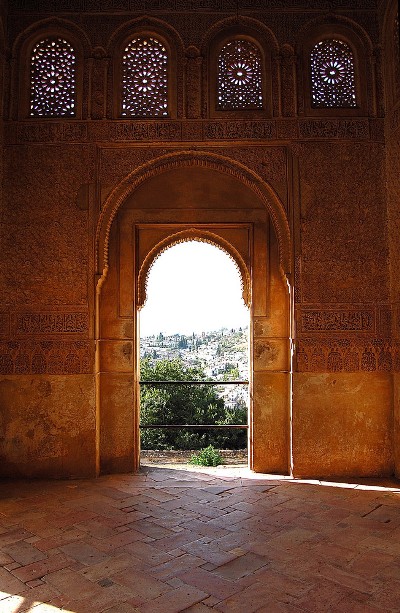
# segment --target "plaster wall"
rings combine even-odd
[[[0,418],[0,448],[1,476],[6,477],[32,477],[77,478],[96,475],[95,452],[95,400],[93,375],[76,375],[72,377],[60,375],[14,375],[3,377],[0,382],[1,411]]]
[[[298,418],[293,421],[293,457],[294,475],[298,477],[309,477],[316,476],[315,466],[318,466],[318,476],[331,477],[337,475],[351,477],[389,475],[393,473],[392,433],[393,429],[393,389],[392,376],[385,373],[295,373],[293,385],[295,391],[294,414]]]

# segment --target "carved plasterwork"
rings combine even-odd
[[[5,140],[7,144],[50,143],[78,143],[113,142],[126,143],[147,142],[224,141],[267,141],[300,139],[305,140],[313,140],[317,139],[330,140],[364,141],[370,139],[373,133],[375,140],[383,141],[383,121],[363,119],[314,119],[310,118],[297,121],[287,119],[271,120],[244,119],[226,120],[219,119],[211,120],[192,120],[134,121],[118,120],[87,123],[82,121],[26,121],[22,123],[10,123],[5,126]],[[393,128],[398,128],[399,122],[398,114],[393,113],[391,117]]]
[[[74,334],[87,335],[89,328],[89,318],[87,313],[81,312],[55,313],[57,312],[45,313],[39,313],[25,312],[15,314],[15,332],[17,336],[34,335],[32,336],[43,335],[47,336],[56,335],[69,335]]]
[[[385,190],[384,181],[383,152],[380,144],[374,143],[317,143],[304,145],[298,152],[301,187],[301,277],[303,302],[311,304],[369,304],[377,302],[385,302],[388,298],[388,277],[382,272],[387,270],[388,254],[386,238],[386,215],[384,198]]]
[[[354,310],[356,309],[314,310],[302,309],[301,314],[299,332],[305,333],[332,332],[372,332],[376,331],[375,313],[373,309]]]
[[[348,0],[308,0],[246,0],[246,10],[266,11],[284,9],[303,9],[314,10],[345,9],[349,8]],[[236,12],[238,10],[236,0],[189,0],[169,0],[168,5],[169,11],[200,12],[213,10],[218,11]],[[13,0],[12,7],[13,12],[32,10],[51,13],[59,11],[77,11],[76,0],[34,0]],[[80,0],[78,8],[82,11],[91,11],[95,10],[103,12],[128,11],[143,11],[144,7],[143,0]],[[352,0],[351,5],[353,9],[376,10],[377,6],[377,0]],[[146,10],[154,12],[165,12],[165,0],[146,0]]]
[[[383,339],[365,339],[331,338],[327,339],[303,338],[297,342],[297,350],[296,355],[297,367],[300,372],[396,372],[400,372],[400,345]]]
[[[256,174],[244,166],[227,158],[215,154],[193,151],[185,151],[170,154],[152,161],[135,170],[115,189],[111,193],[104,205],[98,224],[96,238],[96,261],[99,274],[104,273],[108,267],[108,249],[111,226],[117,212],[124,201],[137,187],[153,176],[167,170],[187,166],[202,166],[235,177],[245,185],[249,187],[265,206],[271,217],[277,235],[279,246],[280,263],[283,272],[287,273],[291,271],[291,243],[289,226],[283,206],[271,189],[269,185],[261,180]]]
[[[227,254],[234,263],[238,270],[241,279],[242,297],[245,305],[249,308],[251,300],[251,292],[250,273],[242,257],[234,247],[221,237],[211,232],[192,228],[173,234],[156,245],[149,253],[145,259],[139,271],[137,287],[137,304],[138,308],[142,308],[146,302],[148,275],[154,263],[161,255],[166,250],[176,244],[192,241],[196,241],[208,243],[219,248]]]
[[[61,341],[45,340],[41,341],[35,340],[0,342],[0,374],[10,375],[15,374],[82,374],[91,373],[93,369],[94,359],[92,344],[88,341]]]

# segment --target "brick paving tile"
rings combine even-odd
[[[228,532],[227,535],[217,539],[214,541],[221,550],[225,551],[229,551],[244,544],[248,544],[254,536],[253,532],[246,530],[239,530],[236,532]]]
[[[132,604],[141,604],[158,597],[160,595],[171,591],[171,587],[165,583],[151,576],[147,573],[144,573],[135,569],[126,569],[117,574],[113,575],[113,581],[119,584],[129,588],[133,596],[137,600]]]
[[[181,501],[181,507],[183,510],[187,510],[195,512],[200,516],[211,519],[216,518],[222,517],[224,515],[224,511],[213,506],[208,502],[190,502],[182,503]]]
[[[122,553],[116,556],[109,557],[104,561],[98,563],[84,568],[79,571],[82,576],[89,580],[94,582],[106,578],[112,577],[112,575],[121,571],[127,568],[135,566],[135,558],[126,553]]]
[[[48,559],[30,564],[19,568],[11,572],[16,576],[16,577],[22,581],[30,581],[44,576],[49,573],[69,566],[73,561],[66,556],[60,553],[48,558]]]
[[[81,594],[81,598],[70,603],[69,603],[72,613],[100,613],[108,609],[117,602],[120,603],[129,602],[129,599],[132,598],[132,592],[130,589],[120,585],[112,584],[111,586],[101,587],[95,594],[88,597],[83,593]],[[35,609],[32,613],[36,613]]]
[[[4,548],[6,545],[14,543],[26,539],[35,535],[22,528],[16,528],[12,530],[4,533],[0,535],[0,548]]]
[[[107,555],[91,545],[87,544],[86,542],[82,541],[77,542],[75,541],[59,548],[62,552],[66,554],[69,558],[77,561],[87,565],[96,564],[107,559]]]
[[[175,533],[169,537],[163,538],[158,540],[154,542],[154,546],[158,549],[162,551],[169,552],[178,547],[182,547],[184,545],[188,543],[194,542],[202,538],[202,535],[198,532],[185,529]]]
[[[0,613],[55,613],[62,610],[77,613],[140,613],[175,612],[203,613],[210,610],[246,613],[257,611],[268,613],[400,613],[400,497],[398,484],[390,483],[378,489],[372,484],[320,483],[271,477],[218,469],[182,470],[147,467],[137,475],[104,476],[95,480],[9,483],[0,504]]]
[[[6,570],[0,567],[0,600],[13,593],[20,594],[28,590],[29,589],[22,581]]]
[[[388,610],[385,608],[377,608],[376,606],[370,605],[363,603],[357,603],[346,597],[345,599],[335,605],[331,606],[330,613],[349,613],[350,610],[353,613],[387,613]]]
[[[299,597],[296,604],[303,610],[313,613],[323,613],[330,612],[332,607],[336,606],[341,601],[349,600],[349,591],[340,586],[329,581],[317,582],[305,595]],[[352,613],[351,610],[345,613]]]
[[[99,588],[97,585],[85,578],[79,573],[68,568],[66,568],[48,574],[44,577],[44,581],[57,589],[61,593],[68,594],[69,599],[74,600],[79,598],[81,593],[82,594],[93,596],[98,592]]]
[[[85,531],[74,527],[66,529],[65,531],[54,537],[46,538],[40,538],[34,542],[36,548],[43,552],[47,552],[47,551],[69,543],[74,541],[79,540],[85,536]]]
[[[184,582],[197,588],[205,591],[221,600],[226,598],[242,589],[240,581],[235,581],[235,582],[219,577],[213,573],[199,568],[191,569],[186,572],[181,573],[178,577]]]
[[[222,550],[217,546],[213,540],[210,544],[203,539],[199,539],[199,540],[181,545],[182,549],[191,554],[200,557],[206,562],[212,564],[216,567],[227,563],[236,558],[238,554],[236,554],[231,551],[226,551]]]
[[[270,591],[268,586],[257,582],[239,593],[231,596],[214,607],[219,611],[230,613],[243,613],[244,609],[248,613],[252,613],[263,609],[270,598]],[[263,610],[268,611],[268,608]]]
[[[151,566],[155,566],[169,561],[174,558],[171,554],[161,551],[150,544],[138,541],[134,543],[127,545],[122,549],[130,553],[135,557],[145,562]]]
[[[357,553],[354,549],[348,549],[344,547],[328,542],[323,542],[316,545],[317,546],[312,546],[311,549],[312,555],[316,557],[319,560],[323,560],[329,557],[329,560],[333,563],[342,564],[340,563],[347,564],[353,560]]]
[[[212,538],[220,538],[228,534],[229,534],[229,530],[216,526],[212,525],[211,521],[202,521],[195,519],[182,523],[182,527],[186,528],[195,532],[203,536],[208,536]]]
[[[135,542],[140,541],[144,542],[149,539],[143,533],[138,531],[127,527],[126,531],[120,533],[116,533],[109,537],[104,539],[91,539],[90,542],[97,548],[101,551],[108,553],[116,549]],[[88,542],[88,539],[85,540]]]
[[[400,609],[400,581],[391,580],[390,584],[383,585],[374,593],[372,597],[368,602],[369,604],[380,607],[386,611],[392,611],[397,613]]]
[[[257,570],[268,565],[269,561],[266,557],[262,557],[252,553],[245,553],[245,554],[235,558],[235,559],[215,568],[215,574],[230,580],[235,580],[253,573]]]
[[[366,552],[356,555],[348,566],[348,571],[362,576],[371,578],[377,575],[385,574],[385,570],[390,567],[392,563],[396,561],[395,557],[391,555],[375,551],[366,551]],[[398,565],[392,578],[400,577],[400,568]]]
[[[150,601],[144,605],[140,606],[140,613],[178,613],[199,602],[207,597],[207,593],[187,585],[186,587],[180,587],[168,593],[168,597],[167,599],[162,596]]]
[[[359,591],[368,594],[373,592],[374,587],[370,580],[348,572],[330,564],[324,563],[326,564],[320,566],[318,572],[318,578],[325,579],[338,584],[346,588]]]
[[[43,585],[43,581],[40,579],[36,579],[31,581],[26,582],[26,585],[31,588],[39,587],[39,586]]]
[[[167,581],[168,579],[172,578],[186,570],[204,565],[204,559],[188,554],[183,554],[165,563],[152,568],[149,572],[154,577],[163,581]]]
[[[17,568],[21,567],[21,564],[17,562],[11,562],[11,563],[4,565],[3,568],[8,571],[11,571]]]
[[[19,541],[8,546],[4,547],[4,551],[8,554],[17,562],[21,565],[24,566],[47,558],[47,555],[29,543],[23,541]]]
[[[105,609],[103,610],[107,613],[139,613],[139,609],[130,604],[126,602],[124,603],[120,603],[110,608]]]
[[[176,532],[178,527],[178,531],[182,531],[181,525],[184,521],[184,518],[183,517],[172,512],[168,512],[167,516],[162,518],[160,517],[156,517],[152,518],[152,522],[162,527],[170,529]]]
[[[149,520],[144,519],[140,521],[136,521],[129,525],[134,529],[154,539],[159,539],[174,536],[174,532],[155,523]]]
[[[13,563],[13,559],[7,554],[3,551],[0,551],[0,567],[8,564]]]
[[[211,609],[211,608],[204,604],[205,603],[200,602],[185,609],[185,613],[209,613]]]
[[[83,522],[76,526],[77,529],[82,531],[89,535],[99,539],[101,539],[113,536],[116,530],[109,526],[105,526],[103,522],[101,522],[97,519],[89,522]]]

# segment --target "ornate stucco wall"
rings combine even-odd
[[[116,225],[111,225],[110,272],[103,277],[104,234],[101,218],[129,182],[138,180],[138,191],[128,196],[138,203],[146,200],[149,164],[176,154],[179,166],[184,158],[222,159],[220,174],[232,164],[244,191],[251,178],[278,203],[289,232],[288,257],[282,259],[281,225],[271,208],[267,218],[248,217],[253,232],[264,232],[273,265],[264,271],[273,300],[266,302],[260,276],[253,289],[263,305],[260,319],[254,318],[253,352],[265,362],[254,367],[255,431],[261,433],[253,450],[254,469],[288,472],[292,461],[295,476],[391,474],[400,460],[396,455],[400,409],[396,384],[400,367],[399,282],[397,272],[399,224],[399,116],[396,100],[387,96],[389,74],[382,67],[394,62],[387,34],[390,5],[369,0],[306,1],[250,0],[233,8],[228,0],[203,2],[146,0],[147,15],[137,0],[81,0],[77,14],[75,2],[15,0],[8,9],[5,77],[3,199],[1,232],[0,379],[0,470],[5,476],[23,475],[80,476],[97,474],[104,450],[104,470],[128,470],[137,451],[137,435],[125,428],[136,428],[129,403],[134,404],[134,337],[128,327],[116,337],[113,322],[104,339],[98,334],[110,305],[117,268],[118,245]],[[121,39],[140,28],[162,33],[175,48],[175,90],[173,118],[157,120],[124,120],[117,116],[115,56]],[[29,118],[25,110],[27,42],[42,32],[58,32],[69,32],[81,50],[80,112],[76,119]],[[216,114],[209,92],[214,76],[212,63],[216,40],[242,30],[261,37],[270,53],[271,96],[268,112],[254,116]],[[309,86],[305,52],[316,33],[352,36],[360,55],[362,105],[357,111],[313,113],[306,94]],[[199,223],[246,222],[245,206],[233,205],[235,190],[226,188],[226,204],[221,205],[222,186],[207,193],[219,211],[208,218],[185,211],[185,203],[195,199],[188,182],[183,181],[174,205],[181,213],[168,219],[153,198],[168,186],[167,175],[160,174],[153,196],[132,223]],[[278,339],[286,349],[273,357],[271,338]],[[120,209],[133,209],[126,191]],[[291,307],[285,289],[290,285]],[[276,436],[264,434],[276,427]]]

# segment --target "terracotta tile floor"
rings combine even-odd
[[[70,481],[0,482],[0,613],[71,611],[75,613],[172,613],[182,611],[201,613],[211,610],[244,613],[263,611],[270,613],[299,612],[371,613],[400,611],[400,484],[393,482],[324,483],[253,474],[243,467],[220,467],[212,469],[146,466],[138,475],[105,476],[96,480]]]

